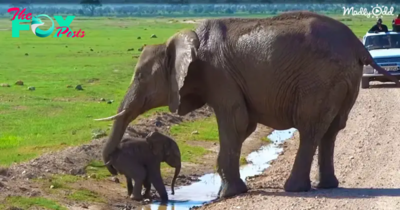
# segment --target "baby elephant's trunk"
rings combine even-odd
[[[180,165],[176,167],[175,170],[174,176],[172,181],[171,188],[171,193],[172,195],[176,194],[174,192],[174,188],[175,182],[177,178],[177,176],[178,176],[180,172],[181,167]]]

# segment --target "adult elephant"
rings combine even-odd
[[[333,157],[335,140],[339,131],[345,128],[349,113],[353,106],[358,95],[363,66],[368,64],[400,85],[398,80],[377,65],[359,40],[347,26],[332,18],[314,13],[304,12],[287,12],[272,18],[258,19],[231,18],[207,20],[198,26],[195,31],[183,30],[174,35],[164,44],[146,46],[139,59],[132,82],[120,106],[116,115],[102,120],[115,120],[110,137],[103,150],[103,156],[105,163],[119,143],[128,124],[147,110],[157,107],[168,105],[171,112],[176,112],[180,115],[184,115],[207,104],[214,109],[219,129],[220,147],[218,155],[218,172],[222,179],[219,197],[228,197],[247,192],[247,187],[240,177],[239,160],[243,141],[255,130],[258,123],[280,130],[294,127],[300,132],[300,146],[291,173],[284,186],[285,191],[297,192],[310,190],[310,168],[316,148],[319,147],[319,188],[336,188],[339,184],[334,172]]]

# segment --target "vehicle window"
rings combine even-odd
[[[384,35],[370,36],[366,38],[365,45],[368,50],[377,49],[399,48],[400,48],[400,34],[387,34],[389,35]]]

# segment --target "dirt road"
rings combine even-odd
[[[335,149],[335,163],[336,175],[340,182],[340,188],[332,190],[315,190],[305,193],[284,193],[283,185],[290,172],[298,145],[298,133],[284,145],[285,151],[262,176],[247,181],[252,189],[249,194],[204,206],[199,209],[266,209],[273,210],[278,209],[282,210],[293,209],[297,210],[304,209],[386,209],[400,209],[400,141],[398,135],[400,120],[400,89],[392,88],[376,82],[376,86],[369,89],[361,89],[358,99],[351,113],[346,127],[338,136]],[[317,160],[315,155],[311,175],[311,181],[316,181]]]

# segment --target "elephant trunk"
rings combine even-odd
[[[134,112],[124,112],[125,114],[120,116],[114,121],[112,131],[103,149],[103,150],[102,154],[104,163],[109,163],[112,154],[118,147],[121,141],[126,129],[130,122],[138,117],[140,112],[136,110],[132,111]],[[112,167],[112,165],[107,164],[107,168],[111,174],[115,174],[116,170]]]
[[[142,113],[144,100],[142,97],[138,96],[138,85],[132,83],[126,94],[123,101],[122,101],[118,110],[118,114],[107,118],[97,119],[97,121],[105,121],[114,120],[114,121],[111,133],[103,149],[102,154],[104,163],[109,163],[112,153],[116,150],[120,143],[127,127],[131,121],[135,119]],[[106,165],[110,173],[114,174],[117,172],[113,169],[112,165]]]
[[[175,182],[179,174],[181,169],[181,165],[180,165],[176,167],[175,166],[175,171],[174,176],[172,180],[171,189],[171,194],[173,195],[175,194],[174,191]]]

